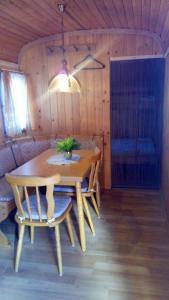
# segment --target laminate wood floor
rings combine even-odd
[[[78,239],[76,217],[76,208],[74,211],[73,221],[75,229],[75,234],[76,246],[72,248],[69,241],[65,226],[61,226],[62,256],[63,254],[63,277],[59,277],[56,264],[54,242],[54,233],[52,229],[40,228],[35,231],[35,244],[31,246],[28,231],[25,234],[24,243],[19,272],[14,273],[14,249],[16,246],[16,227],[12,217],[1,224],[1,228],[7,235],[12,244],[12,248],[0,248],[0,299],[5,300],[26,300],[30,299],[41,300],[88,300],[92,299],[103,300],[169,300],[169,231],[162,203],[159,192],[139,191],[113,190],[114,191],[102,194],[101,219],[98,219],[92,211],[93,218],[96,228],[96,235],[94,238],[86,224],[87,242],[87,251],[85,254],[81,252]]]

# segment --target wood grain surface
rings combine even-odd
[[[169,22],[169,6],[167,0],[129,0],[125,1],[121,0],[116,0],[112,1],[106,0],[101,1],[97,0],[70,0],[66,2],[66,8],[64,20],[64,31],[68,32],[97,29],[116,29],[134,30],[142,33],[148,33],[154,37],[158,38],[164,50],[168,47],[169,37],[169,30],[168,26]],[[0,28],[0,58],[8,61],[17,62],[18,55],[22,47],[29,42],[55,34],[60,34],[61,30],[61,18],[57,6],[58,1],[44,0],[36,0],[32,1],[26,0],[19,0],[7,1],[3,0],[0,4],[0,15],[1,19]]]
[[[14,246],[16,241],[15,230],[15,226],[12,219],[8,219],[2,224],[2,228],[10,240],[13,246],[11,249],[5,248],[0,248],[0,289],[3,296],[3,300],[27,300],[31,298],[38,300],[54,299],[65,300],[90,300],[94,299],[103,300],[169,300],[169,294],[168,284],[169,280],[169,242],[168,229],[160,196],[158,192],[136,190],[136,191],[115,190],[111,193],[103,194],[102,196],[101,219],[98,219],[95,214],[91,209],[93,219],[96,229],[96,237],[92,236],[89,228],[86,225],[86,234],[88,247],[85,256],[81,251],[78,240],[77,231],[76,206],[74,207],[73,222],[75,233],[75,248],[71,247],[64,225],[61,225],[61,237],[63,261],[63,276],[61,279],[58,275],[53,247],[54,243],[54,232],[41,228],[35,230],[35,241],[33,246],[30,242],[30,237],[26,230],[24,242],[19,274],[15,274],[14,269]]]
[[[33,132],[40,132],[44,134],[56,134],[60,135],[64,134],[75,135],[101,135],[104,139],[104,183],[105,188],[111,188],[110,140],[110,59],[120,57],[147,55],[158,55],[163,52],[157,41],[150,37],[144,36],[137,34],[117,34],[113,33],[101,34],[80,34],[65,36],[65,46],[70,45],[93,44],[97,47],[91,53],[98,59],[105,64],[106,68],[101,70],[80,71],[75,74],[81,85],[81,93],[77,95],[49,93],[48,88],[48,81],[59,71],[61,60],[61,56],[56,53],[47,56],[46,47],[53,45],[60,45],[60,40],[49,40],[43,41],[39,44],[31,45],[23,50],[20,60],[20,68],[28,74],[30,98],[32,128]],[[66,52],[66,57],[68,61],[70,72],[73,72],[73,66],[85,57],[88,51],[70,51]]]
[[[49,177],[58,174],[61,176],[61,181],[65,182],[65,180],[67,185],[69,181],[83,182],[82,181],[88,172],[91,164],[90,161],[95,154],[93,150],[76,150],[72,152],[80,155],[80,160],[72,164],[64,165],[56,165],[48,163],[48,159],[54,155],[58,154],[57,153],[55,149],[48,149],[36,157],[16,169],[10,173],[11,175],[30,176],[34,176]]]

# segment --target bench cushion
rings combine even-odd
[[[13,142],[12,148],[14,153],[17,166],[19,166],[30,160],[42,152],[50,148],[50,140],[44,139],[37,140],[31,139],[27,139],[29,140],[22,140]]]
[[[9,172],[17,167],[16,166],[16,165],[12,151],[10,146],[6,146],[0,149],[0,177],[4,176],[5,173]]]
[[[18,166],[19,166],[24,163],[33,158],[38,154],[36,148],[35,141],[31,138],[32,139],[19,140],[14,142],[13,146],[12,146],[16,161]]]
[[[45,140],[46,139],[42,140],[35,140],[36,155],[37,155],[46,150],[50,148],[50,140]]]
[[[17,166],[19,166],[23,164],[24,162],[24,161],[21,150],[18,143],[17,142],[13,142],[12,147],[15,158],[15,159]]]
[[[6,180],[5,177],[1,177],[3,178],[0,178],[0,202],[4,202],[13,200],[14,198],[13,192],[11,187]]]

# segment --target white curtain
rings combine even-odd
[[[27,83],[26,76],[23,74],[13,72],[3,71],[1,78],[2,79],[1,84],[1,102],[3,118],[4,128],[4,132],[6,136],[14,136],[19,135],[26,132],[30,129],[29,118],[28,102]]]

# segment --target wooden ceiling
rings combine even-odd
[[[158,36],[164,50],[169,46],[169,0],[68,0],[64,2],[67,5],[64,17],[64,32],[70,32],[80,30],[103,29],[126,29],[131,30],[146,31]],[[61,32],[61,17],[58,11],[57,3],[62,1],[54,0],[0,0],[0,59],[13,62],[17,62],[18,55],[22,47],[26,44],[40,38],[56,34]]]

